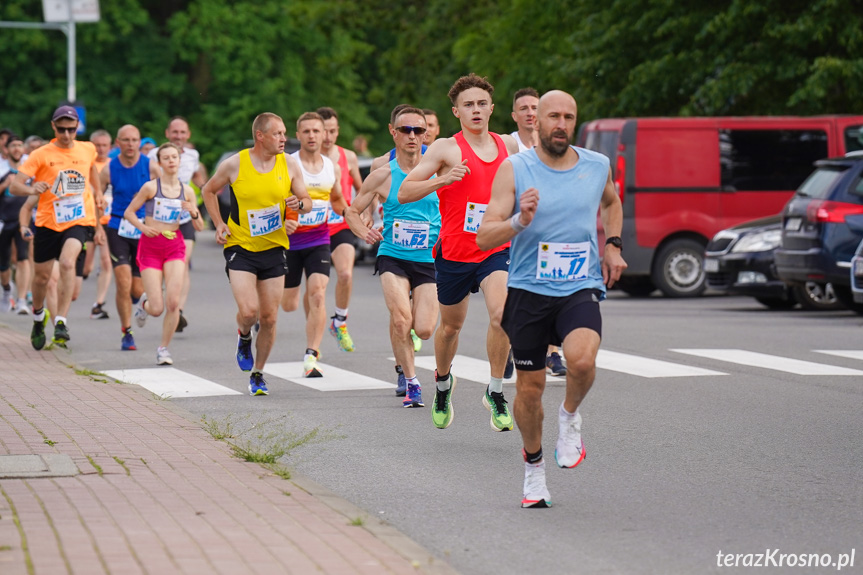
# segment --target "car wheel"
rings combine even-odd
[[[616,284],[623,292],[633,297],[647,297],[657,289],[649,277],[641,276],[631,276],[629,277],[621,277]]]
[[[678,239],[670,242],[659,251],[654,262],[652,276],[653,282],[667,297],[693,297],[701,295],[706,289],[705,273],[703,269],[704,244],[692,239]]]
[[[756,301],[770,309],[777,310],[785,310],[792,309],[798,303],[793,299],[787,299],[779,297],[755,297]]]
[[[863,315],[863,304],[855,302],[853,296],[850,286],[833,286],[836,295],[836,299],[846,308],[853,311],[858,314]]]
[[[794,298],[798,301],[804,310],[817,311],[824,311],[842,309],[845,307],[838,301],[831,283],[823,284],[816,282],[807,282],[803,284],[798,284],[793,287]]]

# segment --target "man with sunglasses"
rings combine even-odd
[[[490,381],[482,401],[491,414],[490,425],[495,432],[513,430],[513,420],[503,393],[502,385],[510,342],[500,323],[506,296],[506,285],[509,260],[508,243],[485,252],[476,245],[476,235],[490,198],[492,181],[499,165],[510,155],[518,152],[517,144],[511,136],[489,133],[488,123],[494,107],[492,102],[493,86],[484,78],[471,74],[458,79],[449,91],[453,114],[460,120],[462,131],[452,137],[436,140],[429,148],[419,165],[408,174],[398,192],[399,202],[415,202],[436,191],[439,198],[442,221],[440,236],[434,248],[437,291],[442,323],[435,335],[436,387],[432,416],[434,425],[441,429],[448,427],[453,420],[452,393],[456,380],[451,373],[451,363],[457,352],[459,334],[467,315],[470,294],[482,289],[489,317],[486,346],[490,365]]]
[[[42,349],[46,342],[45,328],[48,324],[49,315],[43,307],[48,283],[56,260],[60,263],[60,276],[57,289],[57,315],[54,326],[53,343],[65,347],[70,338],[66,320],[74,289],[76,260],[88,235],[88,228],[95,227],[95,239],[98,244],[106,241],[99,220],[103,199],[96,162],[97,153],[93,143],[75,141],[79,120],[77,112],[72,106],[60,106],[53,114],[51,123],[56,136],[50,143],[32,152],[13,180],[11,190],[14,195],[38,197],[34,246],[35,275],[32,288],[34,323],[31,333],[31,343],[36,350]]]
[[[390,337],[398,375],[397,396],[405,396],[403,406],[408,408],[423,407],[421,388],[415,370],[412,331],[421,339],[429,339],[433,333],[437,322],[438,308],[435,291],[434,259],[431,252],[440,230],[440,215],[437,195],[431,194],[416,202],[401,205],[398,201],[398,190],[405,177],[420,161],[422,144],[426,131],[424,113],[416,108],[408,107],[401,110],[395,118],[393,136],[397,156],[387,165],[371,173],[363,184],[357,197],[345,215],[353,233],[370,244],[381,242],[377,252],[376,273],[380,274],[384,298],[390,314]],[[367,228],[359,216],[377,198],[384,207],[383,230]]]

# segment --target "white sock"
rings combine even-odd
[[[406,378],[407,385],[408,384],[415,385],[419,385],[419,382],[417,377],[415,375],[414,377],[408,378]]]
[[[450,389],[451,385],[451,377],[447,377],[447,379],[443,380],[438,380],[436,377],[436,385],[438,390],[442,391],[446,391]]]
[[[344,309],[336,307],[335,310],[335,315],[338,316],[334,318],[334,326],[339,327],[346,325],[346,321],[340,320],[339,317],[347,317],[348,313],[348,308],[344,308]]]
[[[34,320],[35,321],[40,322],[44,320],[45,318],[45,308],[43,308],[38,314],[34,314],[33,318]]]
[[[489,385],[489,393],[495,392],[496,393],[502,393],[502,389],[503,379],[499,378],[491,377]]]
[[[577,413],[577,408],[575,412],[571,413],[565,410],[563,403],[560,405],[559,412],[559,417],[562,419],[570,419],[574,418]]]
[[[59,322],[61,322],[62,321],[65,325],[66,321],[66,318],[63,316],[56,316],[54,321],[55,325]]]
[[[524,462],[526,471],[528,471],[535,468],[544,467],[545,463],[544,458],[537,463],[533,464],[526,462],[525,463]]]

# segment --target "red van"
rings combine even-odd
[[[687,297],[700,295],[706,287],[702,262],[705,245],[718,231],[748,220],[778,214],[797,188],[811,172],[814,161],[863,148],[863,116],[819,116],[815,117],[751,117],[598,119],[582,125],[577,136],[577,145],[606,154],[610,158],[613,176],[623,204],[624,220],[623,228],[624,256],[629,266],[620,283],[621,289],[632,295],[647,295],[657,288],[669,297]]]

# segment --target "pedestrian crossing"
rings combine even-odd
[[[699,365],[601,349],[597,357],[597,369],[625,374],[644,379],[726,377],[734,374],[733,366],[743,366],[763,371],[808,376],[862,376],[863,370],[741,349],[685,349],[675,348],[667,351],[691,358],[693,362],[708,360],[712,368],[718,362],[731,365],[727,371],[719,371]],[[105,375],[124,382],[139,385],[164,398],[183,398],[228,395],[239,395],[244,393],[172,367],[108,370]],[[395,374],[390,382],[328,364],[318,363],[324,378],[303,378],[303,362],[279,362],[267,364],[264,370],[266,375],[323,392],[333,392],[371,390],[392,390],[395,386]],[[487,360],[458,354],[454,357],[452,371],[459,379],[484,384],[488,383],[490,372]],[[863,350],[810,350],[818,354],[863,362]],[[415,358],[416,368],[432,372],[436,368],[434,355],[422,355]],[[565,378],[546,375],[548,382],[563,382]],[[431,375],[422,375],[421,380],[428,380]],[[513,384],[514,377],[504,381]]]

